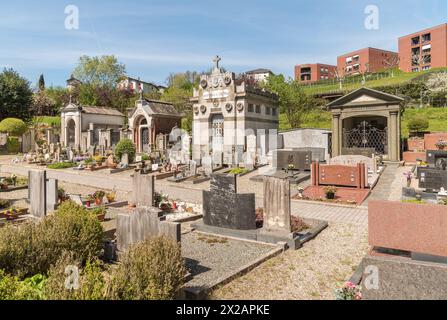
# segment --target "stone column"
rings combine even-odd
[[[389,144],[389,160],[392,161],[399,161],[399,143],[398,138],[399,140],[398,133],[398,111],[391,111],[388,119],[389,123],[389,131],[390,129],[389,135],[390,139]]]
[[[65,116],[63,115],[61,115],[61,134],[60,141],[61,145],[65,146],[66,136],[66,129]]]
[[[264,179],[264,229],[267,231],[276,231],[290,233],[291,231],[291,219],[290,208],[291,204],[290,193],[290,181],[272,177],[266,177]]]
[[[340,155],[341,147],[340,134],[341,136],[340,119],[340,113],[334,113],[333,115],[332,126],[333,130],[332,131],[332,157],[335,157]]]

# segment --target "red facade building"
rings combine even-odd
[[[358,74],[379,72],[385,69],[398,66],[398,53],[390,51],[368,47],[363,49],[352,52],[342,55],[337,58],[337,65],[339,74],[342,76],[358,75]]]
[[[297,82],[304,83],[309,83],[318,81],[331,79],[335,78],[335,72],[337,67],[332,65],[316,63],[317,64],[304,64],[295,66],[295,78]]]

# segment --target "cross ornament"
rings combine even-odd
[[[219,64],[222,59],[217,55],[213,60],[213,62],[214,62],[216,66],[214,67],[217,69],[219,69]]]

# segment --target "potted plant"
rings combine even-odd
[[[105,221],[106,212],[106,208],[102,206],[96,208],[91,212],[96,215],[99,221],[101,222]]]
[[[324,192],[326,196],[326,199],[330,200],[334,200],[337,190],[338,189],[334,186],[329,186],[324,188]]]
[[[111,203],[115,202],[116,198],[116,191],[114,190],[111,192],[106,194],[106,197],[109,203]]]
[[[18,209],[14,207],[12,207],[5,212],[6,218],[8,220],[14,220],[18,218],[20,214]]]
[[[6,190],[8,189],[8,185],[5,180],[6,179],[1,179],[0,182],[0,187],[2,190]]]
[[[87,168],[91,169],[93,163],[93,159],[91,158],[86,159],[84,160],[84,164],[85,164]]]
[[[86,201],[86,207],[89,208],[91,207],[91,203],[95,200],[94,199],[92,195],[88,195]]]
[[[65,190],[63,188],[59,187],[58,190],[58,199],[60,203],[61,203],[67,200],[67,196]]]
[[[407,184],[407,188],[410,188],[411,186],[413,176],[412,172],[408,171],[409,172],[404,173],[404,175],[406,178]]]
[[[440,140],[436,143],[436,147],[440,150],[444,150],[447,146],[447,141],[445,140]]]
[[[105,193],[106,192],[98,190],[100,191],[96,191],[93,195],[94,201],[95,201],[95,205],[99,206],[100,205],[103,203],[103,198],[105,197]]]

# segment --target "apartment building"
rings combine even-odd
[[[399,50],[400,62],[399,66],[402,71],[409,72],[417,72],[431,69],[432,68],[447,67],[447,24],[443,24],[438,26],[410,34],[399,38]]]
[[[367,73],[372,73],[381,71],[385,69],[398,66],[399,59],[398,57],[398,53],[380,49],[368,47],[363,49],[352,52],[342,55],[337,58],[337,65],[338,71],[341,76],[349,76]]]
[[[166,88],[166,87],[153,84],[148,82],[142,81],[138,78],[139,79],[128,77],[127,77],[120,81],[118,85],[118,89],[123,90],[128,90],[132,92],[141,92],[145,93],[156,92],[163,92]]]
[[[304,64],[295,66],[295,79],[299,82],[304,84],[306,83],[310,83],[318,81],[331,79],[335,78],[336,71],[337,67],[332,65],[318,63],[314,64]]]

